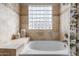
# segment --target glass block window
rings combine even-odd
[[[48,29],[52,29],[52,18],[53,20],[52,15],[52,5],[29,5],[28,9],[29,9],[28,13],[29,11],[28,19],[29,17],[29,29],[44,29],[44,30]]]

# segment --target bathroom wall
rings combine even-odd
[[[16,34],[19,30],[19,11],[20,13],[19,8],[19,4],[13,3],[15,4],[2,3],[0,5],[0,41],[6,41],[11,40],[13,34]]]
[[[21,37],[26,36],[28,36],[32,39],[30,40],[60,40],[59,37],[59,32],[60,28],[59,30],[60,24],[60,4],[54,4],[56,3],[52,4],[53,10],[52,9],[53,12],[53,16],[52,14],[53,18],[52,20],[53,20],[52,24],[53,22],[53,27],[52,25],[53,29],[48,31],[49,30],[44,31],[46,30],[37,30],[39,31],[29,30],[28,27],[28,4],[21,4],[21,10],[20,8],[21,14],[20,13],[21,17],[20,21],[21,27],[20,26],[21,31]],[[22,30],[25,30],[25,33],[22,32]],[[25,34],[26,34],[27,35],[25,35]]]
[[[60,39],[63,40],[69,40],[70,38],[70,4],[66,3],[67,4],[61,4],[60,13]],[[68,38],[65,37],[65,34],[69,35],[68,36]]]

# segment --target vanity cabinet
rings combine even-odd
[[[19,55],[23,49],[24,48],[24,44],[22,43],[23,44],[19,44],[15,45],[17,46],[13,45],[10,47],[11,46],[1,47],[0,50],[0,56],[19,56]]]
[[[29,42],[29,38],[19,38],[21,39],[12,40],[9,42],[7,42],[7,44],[4,43],[0,45],[0,56],[19,56],[22,51],[27,43]],[[9,43],[11,44],[8,44]]]

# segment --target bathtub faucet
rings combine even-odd
[[[68,45],[68,41],[66,40],[61,41],[65,43]]]

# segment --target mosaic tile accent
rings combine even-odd
[[[77,3],[73,4],[75,3],[71,4],[71,15],[70,28],[71,31],[70,36],[71,34],[70,38],[70,42],[71,54],[72,56],[76,55],[79,56],[79,4]]]
[[[70,23],[70,50],[71,56],[75,56],[76,54],[76,33],[77,27],[76,29],[77,21],[77,4],[72,3],[71,5],[71,9],[70,14],[71,12]]]

